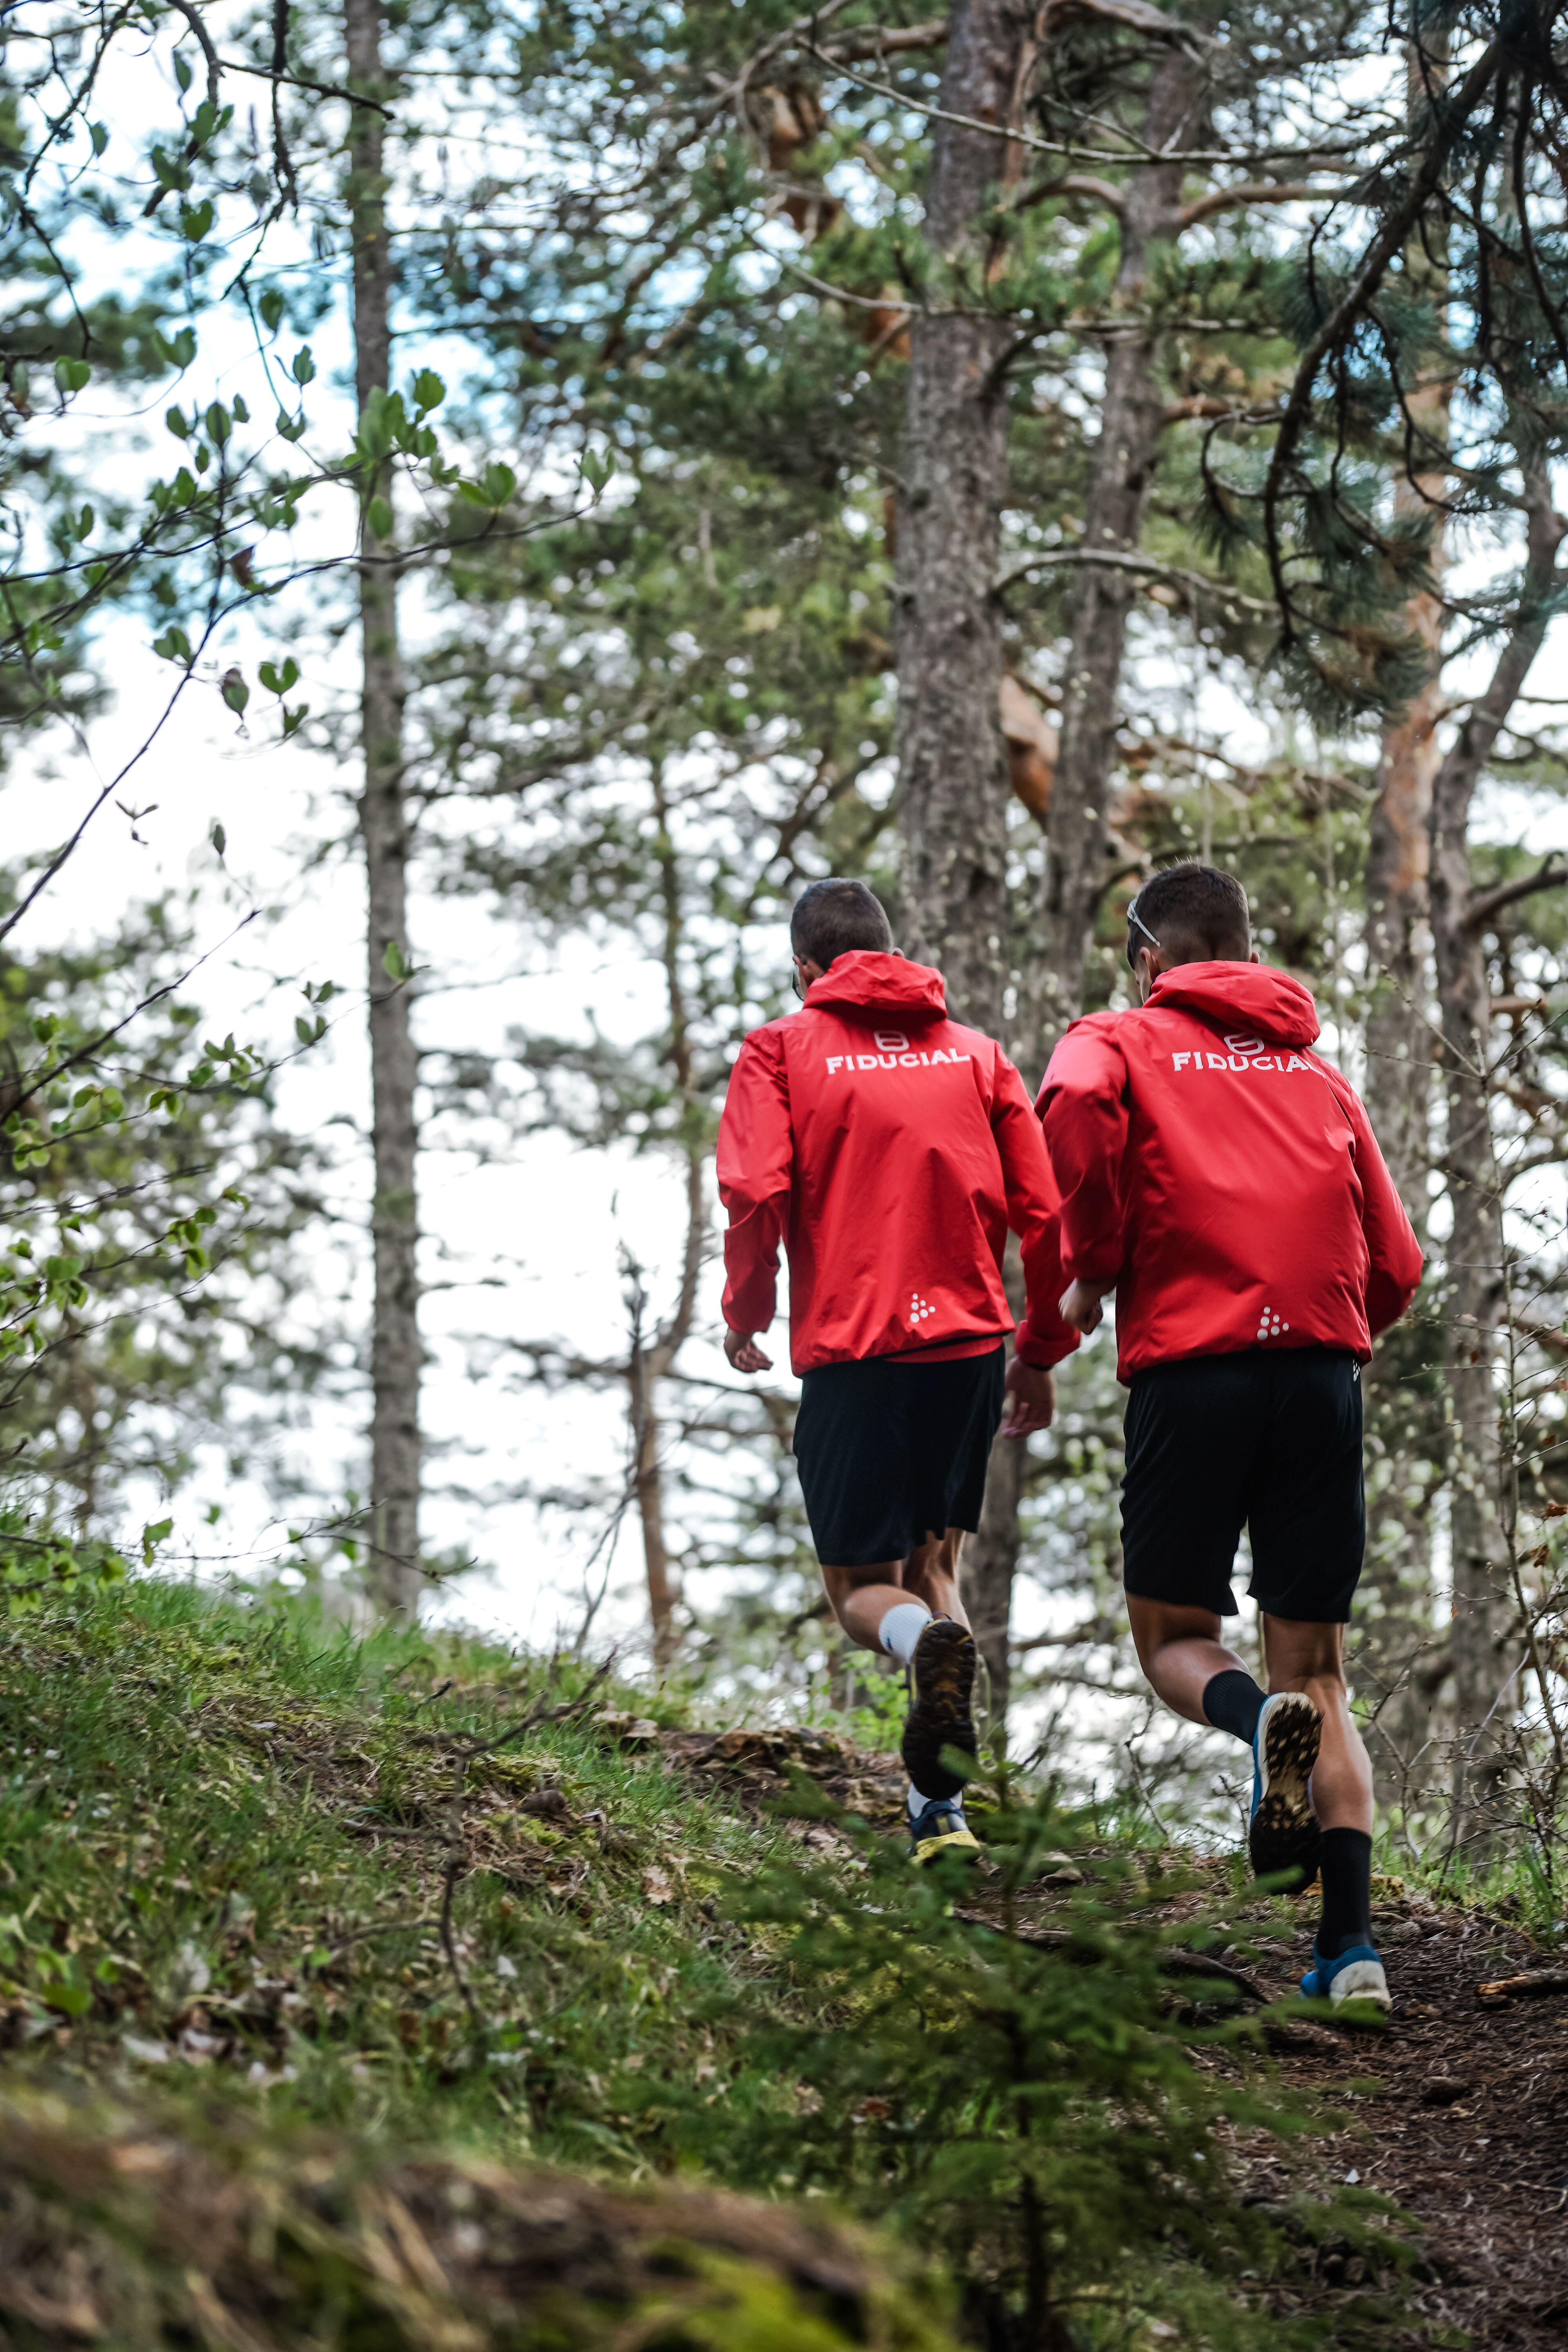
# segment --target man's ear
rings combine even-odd
[[[1144,945],[1138,950],[1137,975],[1142,1001],[1145,1003],[1161,971],[1155,950]]]
[[[1261,964],[1261,953],[1259,948],[1254,944],[1250,950],[1248,960],[1253,965]]]

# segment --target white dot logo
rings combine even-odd
[[[925,1319],[934,1314],[935,1308],[917,1292],[913,1292],[911,1297],[908,1319],[910,1328],[917,1328]]]
[[[1262,1309],[1257,1336],[1260,1341],[1273,1338],[1289,1330],[1290,1325],[1279,1317],[1277,1312],[1266,1305]]]

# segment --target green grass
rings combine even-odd
[[[355,2163],[549,2164],[630,2182],[676,2173],[877,2219],[958,2284],[963,2341],[1033,2351],[1143,2352],[1150,2321],[1219,2348],[1357,2340],[1350,2307],[1324,2324],[1274,2308],[1272,2285],[1325,2231],[1352,2234],[1390,2280],[1395,2254],[1374,2200],[1306,2189],[1279,2213],[1248,2204],[1226,2152],[1238,2130],[1282,2148],[1315,2118],[1270,2085],[1256,2024],[1226,2011],[1226,1990],[1170,1974],[1171,1946],[1232,1939],[1237,1889],[1229,1863],[1156,1885],[1150,1856],[1004,1788],[987,1820],[997,1871],[982,1884],[993,1927],[964,1917],[977,1894],[960,1868],[912,1873],[898,1841],[848,1820],[814,1848],[783,1818],[623,1738],[643,1696],[470,1641],[402,1633],[355,1641],[297,1605],[222,1603],[192,1590],[147,1581],[67,1596],[0,1628],[0,1993],[11,2046],[8,2097],[29,2085],[156,2113],[164,2135],[226,2133],[225,2165],[290,2175],[300,2134],[321,2135],[323,2178],[349,2181]],[[1042,1874],[1077,1830],[1083,1884],[1041,1894]],[[832,1808],[806,1783],[777,1804],[798,1817]],[[318,2227],[353,2230],[352,2181]],[[763,2347],[777,2294],[763,2278],[753,2297]]]
[[[275,2111],[577,2161],[634,2161],[651,2086],[712,2063],[687,2017],[748,1964],[741,1933],[710,1916],[724,1873],[767,1866],[795,1850],[782,1830],[742,1822],[728,1802],[673,1784],[659,1760],[627,1754],[589,1722],[548,1726],[469,1767],[458,1837],[465,1865],[452,1894],[450,1954],[439,1931],[460,1739],[494,1739],[538,1701],[540,1682],[483,1645],[394,1633],[357,1642],[301,1612],[224,1606],[187,1589],[146,1581],[10,1622],[0,1645],[0,1985],[12,2042],[59,2047],[73,2065],[148,2067],[161,2044],[174,2069],[206,2057],[258,2084]],[[585,1677],[565,1670],[552,1695],[569,1701]],[[547,1790],[560,1791],[557,1814],[522,1810]]]

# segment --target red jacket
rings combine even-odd
[[[1094,1013],[1072,1024],[1053,1055],[1037,1103],[1063,1198],[1063,1265],[1069,1278],[1116,1286],[1120,1379],[1171,1359],[1269,1346],[1344,1349],[1367,1360],[1373,1337],[1402,1315],[1420,1280],[1422,1255],[1355,1091],[1310,1047],[1320,1029],[1312,995],[1289,974],[1243,962],[1206,961],[1162,973],[1142,1009]]]
[[[718,1188],[730,1216],[722,1315],[731,1329],[762,1331],[773,1317],[780,1238],[790,1264],[792,1364],[797,1372],[832,1362],[915,1352],[932,1355],[966,1340],[1000,1341],[1014,1326],[1000,1271],[1008,1226],[1021,1236],[1028,1308],[1016,1351],[1034,1365],[1050,1366],[1073,1350],[1078,1336],[1061,1321],[1058,1198],[1044,1142],[1018,1074],[992,1040],[946,1019],[942,975],[887,952],[843,954],[809,989],[802,1010],[750,1034],[732,1070],[718,1139]]]

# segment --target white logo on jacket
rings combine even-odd
[[[1266,1304],[1260,1311],[1260,1319],[1257,1336],[1259,1342],[1289,1331],[1289,1323],[1281,1319],[1277,1311],[1272,1309]]]
[[[911,1328],[917,1328],[922,1320],[930,1318],[937,1310],[917,1292],[912,1293],[908,1320]]]
[[[827,1073],[864,1071],[884,1068],[929,1066],[968,1062],[972,1056],[955,1051],[949,1053],[939,1047],[930,1052],[910,1050],[906,1047],[902,1050],[884,1050],[876,1054],[837,1055],[825,1057]],[[875,1033],[878,1046],[885,1048],[889,1033]]]
[[[1262,1040],[1247,1036],[1226,1037],[1226,1055],[1201,1049],[1172,1053],[1173,1072],[1213,1070],[1227,1071],[1269,1070],[1284,1072],[1310,1069],[1312,1065],[1292,1051],[1289,1055],[1265,1050]]]

